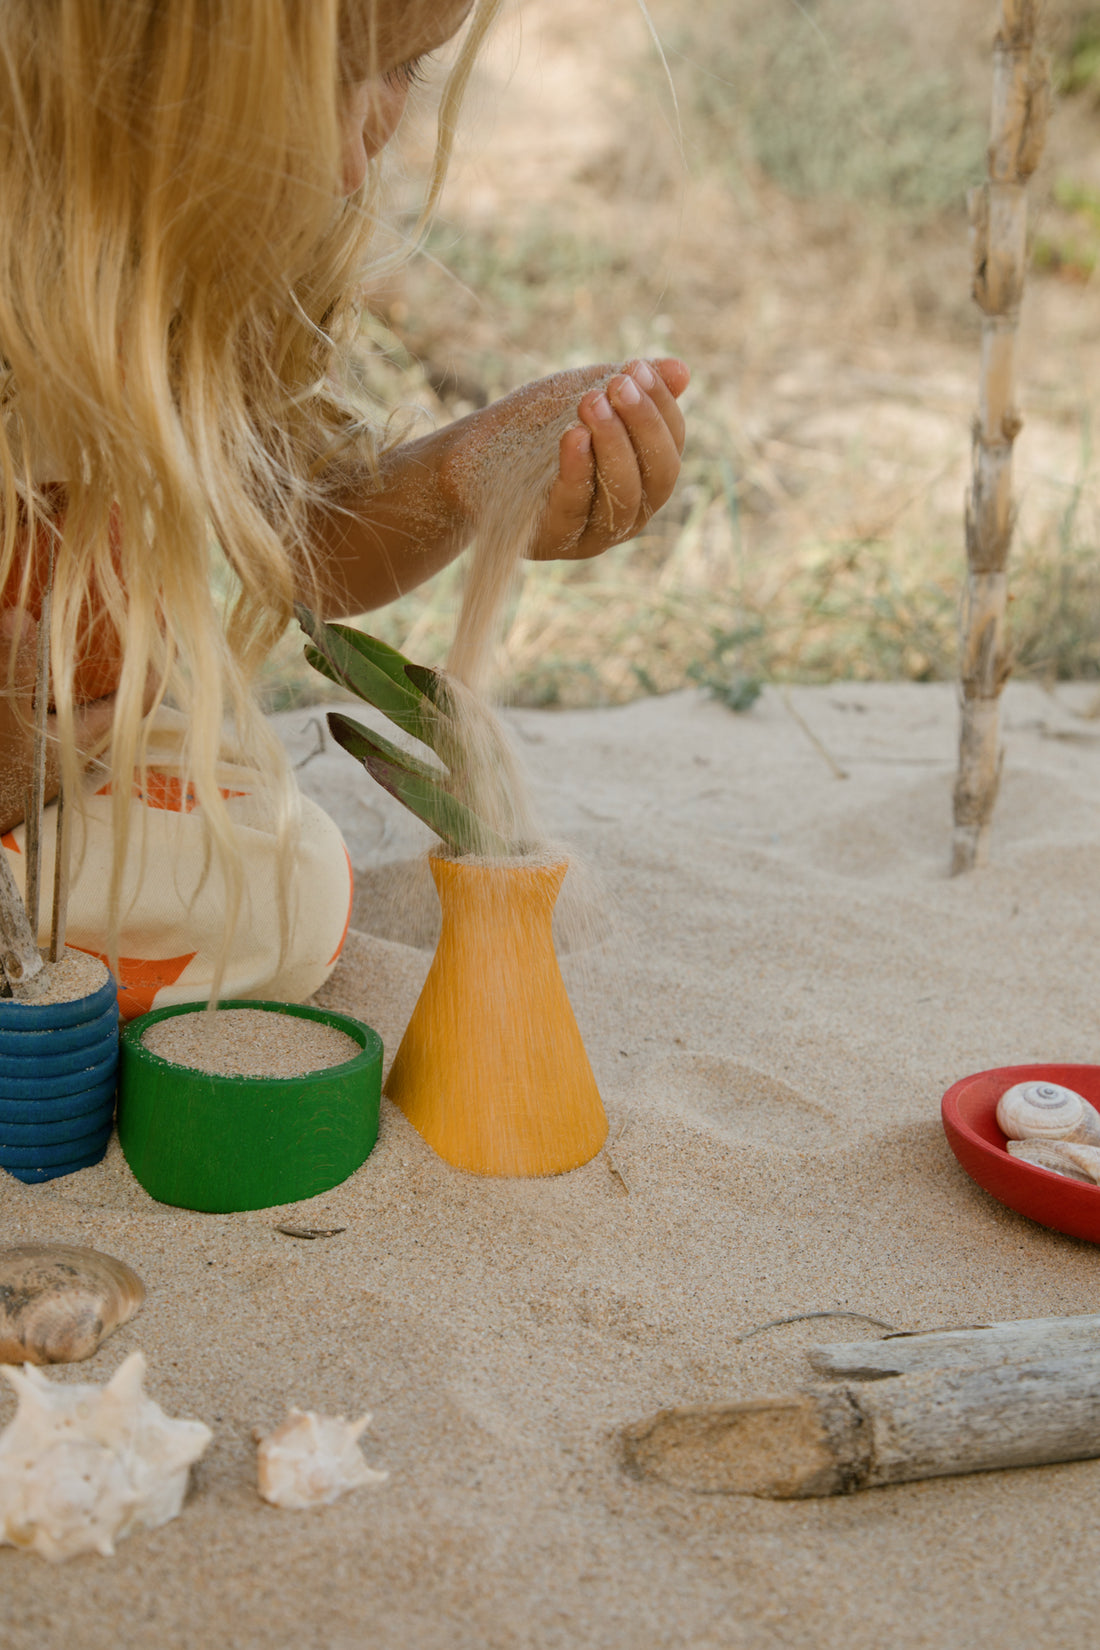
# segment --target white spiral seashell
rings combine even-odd
[[[1003,1133],[1011,1139],[1063,1140],[1100,1145],[1100,1114],[1084,1097],[1069,1089],[1043,1080],[1031,1080],[1013,1086],[1003,1094],[997,1106],[996,1120]]]

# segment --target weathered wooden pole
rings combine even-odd
[[[1100,1315],[995,1322],[981,1327],[890,1336],[877,1342],[827,1344],[811,1350],[808,1360],[818,1373],[843,1379],[786,1395],[668,1408],[621,1430],[622,1462],[630,1473],[703,1494],[742,1494],[784,1499],[830,1495],[924,1478],[1100,1457]]]
[[[955,788],[952,875],[984,862],[1000,776],[999,699],[1012,665],[1006,633],[1007,563],[1013,526],[1012,459],[1014,440],[1023,424],[1014,401],[1015,346],[1027,255],[1027,181],[1041,157],[1050,102],[1049,63],[1036,41],[1043,0],[1001,0],[1001,26],[995,41],[988,180],[969,196],[973,265],[973,295],[983,313],[979,411],[974,425],[972,481],[966,504],[967,584],[962,613],[960,660],[961,717],[958,770]]]

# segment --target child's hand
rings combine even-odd
[[[314,540],[330,586],[324,607],[330,616],[358,614],[383,605],[431,576],[455,557],[476,533],[486,480],[492,485],[492,461],[501,442],[573,417],[559,444],[559,467],[530,556],[535,560],[589,558],[636,534],[669,497],[678,476],[685,424],[676,400],[689,383],[688,368],[679,360],[635,361],[621,372],[608,365],[566,371],[525,386],[489,406],[418,439],[392,447],[382,456],[379,481],[342,499],[340,509],[317,514]]]
[[[690,381],[687,367],[677,359],[632,362],[603,389],[589,389],[578,402],[581,425],[566,432],[561,441],[559,470],[531,556],[535,560],[588,558],[636,535],[670,496],[678,476],[686,429],[677,399]],[[598,367],[593,373],[602,381],[608,369]]]
[[[636,534],[671,495],[679,470],[686,426],[676,400],[690,381],[687,367],[676,359],[633,362],[619,373],[609,364],[565,371],[527,385],[440,432],[443,486],[470,528],[477,528],[479,478],[484,475],[484,459],[502,438],[541,428],[575,410],[576,421],[560,440],[558,473],[530,557],[537,560],[589,558]]]

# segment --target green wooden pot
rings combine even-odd
[[[343,1032],[359,1044],[360,1053],[344,1063],[294,1077],[224,1076],[169,1062],[147,1049],[141,1039],[151,1025],[173,1016],[207,1012],[205,1003],[162,1008],[132,1021],[121,1030],[117,1123],[121,1147],[135,1176],[151,1196],[164,1203],[207,1212],[229,1212],[268,1207],[304,1199],[332,1188],[359,1168],[374,1146],[378,1132],[383,1048],[376,1031],[352,1017],[304,1005],[235,999],[221,1003],[219,1009],[254,1009],[322,1022]]]

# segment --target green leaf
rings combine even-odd
[[[377,782],[433,830],[454,853],[501,857],[513,851],[510,845],[473,812],[445,789],[444,775],[338,711],[326,716],[331,733],[340,745],[362,763]]]
[[[309,664],[330,680],[377,708],[401,729],[434,749],[439,738],[438,717],[432,693],[408,674],[409,662],[396,650],[376,638],[345,625],[323,623],[301,604],[295,606],[298,620],[311,642],[304,651]]]

